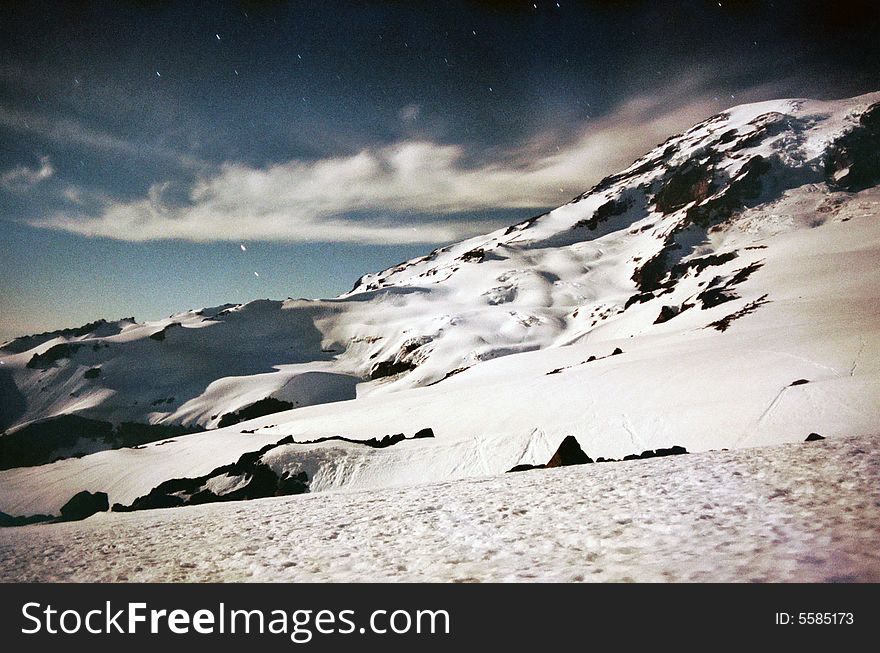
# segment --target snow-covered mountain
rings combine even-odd
[[[665,143],[572,201],[546,214],[361,278],[349,293],[331,300],[265,300],[187,312],[145,324],[124,320],[17,339],[0,348],[0,486],[0,511],[14,514],[55,513],[75,491],[105,491],[113,502],[129,504],[169,479],[194,479],[190,489],[220,496],[242,490],[254,469],[232,465],[244,454],[267,448],[254,459],[282,478],[304,477],[310,491],[407,484],[502,472],[516,465],[545,462],[568,434],[591,456],[615,457],[676,444],[693,451],[803,440],[810,431],[830,436],[876,433],[880,412],[880,93],[839,101],[783,100],[740,106],[708,119]],[[390,446],[364,446],[357,442],[400,432],[409,437]],[[428,427],[435,437],[410,437]]]

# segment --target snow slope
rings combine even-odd
[[[187,312],[156,323],[119,322],[96,332],[11,342],[3,351],[3,409],[9,433],[50,416],[73,413],[100,420],[215,426],[223,416],[269,396],[292,403],[296,409],[139,448],[105,451],[49,464],[0,471],[0,510],[12,514],[53,513],[78,490],[107,491],[112,502],[129,503],[166,479],[199,476],[290,435],[299,442],[337,435],[357,440],[432,427],[436,437],[377,450],[341,442],[283,445],[266,454],[263,461],[277,471],[307,471],[312,491],[404,485],[502,472],[516,464],[545,462],[566,435],[575,435],[588,455],[614,457],[675,444],[697,451],[800,441],[811,431],[833,436],[875,433],[880,413],[880,191],[871,173],[880,126],[879,93],[837,102],[786,100],[737,107],[670,139],[623,171],[553,212],[361,278],[352,291],[336,299],[268,301]]]
[[[876,547],[880,508],[880,439],[877,435],[628,462],[585,465],[389,490],[328,493],[122,514],[102,513],[82,522],[0,529],[0,581],[260,581],[283,582],[334,581],[622,581],[781,582],[880,581],[880,557]]]

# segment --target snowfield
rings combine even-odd
[[[880,581],[880,435],[729,451],[718,451],[641,461],[593,464],[373,491],[345,491],[122,514],[102,513],[82,522],[0,529],[0,579],[7,581],[657,581],[787,582]]]

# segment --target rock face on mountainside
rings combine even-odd
[[[108,494],[101,492],[93,493],[86,491],[81,491],[75,495],[60,509],[61,515],[61,519],[65,521],[74,521],[84,519],[96,513],[109,510]]]
[[[880,97],[879,93],[841,101],[779,100],[736,107],[702,121],[555,210],[360,278],[351,291],[332,300],[263,300],[191,311],[144,325],[128,319],[20,338],[0,346],[0,470],[73,457],[29,474],[13,469],[0,472],[0,509],[11,514],[58,513],[49,488],[66,497],[83,488],[68,480],[83,477],[119,492],[110,500],[127,504],[149,492],[159,478],[197,478],[290,434],[298,441],[320,442],[295,454],[307,460],[309,489],[408,483],[503,471],[519,465],[543,465],[555,451],[550,444],[571,434],[592,456],[616,460],[661,450],[673,441],[689,451],[804,439],[803,433],[860,433],[880,420],[880,283],[876,263],[880,247]],[[414,430],[427,422],[438,437],[379,449],[326,439],[344,432],[354,442]],[[135,460],[155,471],[149,483],[125,472]],[[136,446],[100,457],[100,466],[90,452]],[[45,482],[32,500],[27,498],[37,476]]]

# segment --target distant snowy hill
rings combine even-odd
[[[145,325],[126,320],[17,339],[0,348],[0,509],[9,514],[54,513],[78,490],[108,491],[111,501],[128,504],[169,479],[201,477],[249,452],[287,440],[257,457],[281,478],[304,473],[310,490],[399,485],[503,472],[515,465],[545,462],[566,435],[573,435],[590,456],[616,457],[676,444],[693,451],[799,441],[812,431],[831,436],[875,433],[880,415],[880,92],[844,101],[783,100],[740,106],[709,119],[668,141],[574,200],[546,214],[361,278],[351,292],[332,300],[263,301],[192,311]],[[218,496],[241,487],[249,472],[231,470],[206,482]],[[410,439],[382,448],[356,442],[398,433],[408,436],[430,427],[435,437]]]

